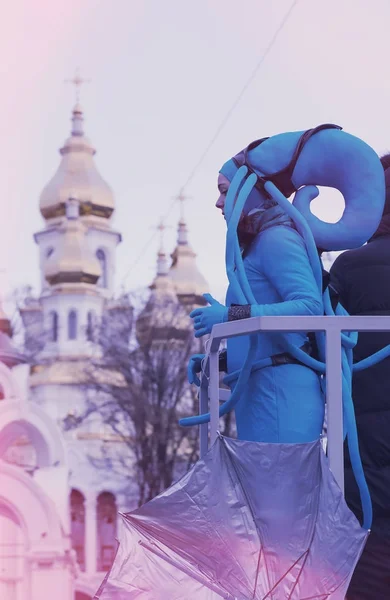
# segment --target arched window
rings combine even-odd
[[[58,313],[55,311],[51,311],[50,314],[50,322],[49,329],[50,337],[50,341],[55,342],[58,340]]]
[[[71,537],[72,545],[77,557],[77,561],[82,571],[85,571],[85,499],[82,493],[77,490],[73,489],[70,496],[71,531]]]
[[[99,262],[101,269],[101,275],[98,281],[98,285],[105,288],[107,287],[107,260],[105,252],[101,249],[97,249],[96,256]]]
[[[98,496],[97,503],[97,539],[98,543],[97,566],[97,571],[107,571],[111,566],[114,559],[117,544],[116,541],[117,529],[116,525],[117,521],[117,510],[115,496],[109,492],[103,492]]]
[[[3,453],[1,458],[6,462],[13,465],[18,466],[25,470],[29,474],[33,475],[40,465],[42,457],[40,455],[37,446],[37,441],[33,439],[30,433],[19,428],[19,433],[14,435],[5,451]],[[8,427],[17,427],[16,423],[10,423]]]
[[[75,340],[77,337],[77,314],[75,310],[71,310],[68,315],[68,339],[71,340]]]
[[[47,259],[53,254],[54,250],[54,248],[53,247],[49,247],[46,251],[46,259]]]
[[[87,319],[86,336],[88,341],[95,341],[96,316],[94,311],[89,311],[87,314]]]

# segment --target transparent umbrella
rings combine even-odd
[[[101,600],[177,600],[181,599],[212,600],[222,598],[233,600],[343,600],[357,560],[363,549],[367,535],[345,503],[343,496],[329,469],[320,441],[302,444],[275,444],[239,441],[220,436],[206,456],[172,487],[136,511],[123,515],[124,521],[118,552],[112,568],[95,597]]]

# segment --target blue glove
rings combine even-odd
[[[198,338],[210,333],[214,324],[225,322],[228,320],[228,308],[217,301],[209,294],[203,294],[203,296],[210,305],[211,306],[197,308],[192,311],[189,316],[194,320],[195,337]]]
[[[189,362],[187,368],[187,374],[188,380],[190,384],[194,384],[200,388],[200,381],[196,373],[200,373],[202,368],[202,361],[205,357],[205,354],[195,354],[190,357]]]

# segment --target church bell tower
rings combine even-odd
[[[77,93],[76,103],[72,111],[70,135],[60,150],[61,159],[57,170],[42,191],[39,204],[44,223],[43,229],[35,234],[34,239],[38,246],[41,278],[40,298],[27,300],[21,312],[26,330],[27,340],[35,342],[37,359],[31,370],[30,387],[35,395],[42,401],[50,395],[52,406],[54,387],[83,384],[83,367],[97,350],[94,338],[97,326],[114,293],[115,251],[122,236],[111,227],[111,219],[115,206],[112,190],[97,170],[94,157],[96,151],[84,132],[84,116]],[[82,80],[77,76],[73,81],[77,90]],[[60,409],[60,413],[69,411],[69,405]],[[56,418],[64,418],[56,410]]]

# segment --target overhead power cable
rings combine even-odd
[[[181,187],[178,195],[169,206],[166,212],[162,217],[162,222],[164,222],[170,214],[178,198],[193,179],[199,168],[202,164],[207,155],[214,144],[247,90],[255,78],[259,70],[275,43],[279,35],[286,24],[299,0],[294,0],[284,16],[274,34],[262,54],[254,69],[243,87],[219,125],[214,134],[184,183]],[[144,253],[157,235],[157,230],[155,230],[128,269],[122,281],[122,285],[142,257]]]

